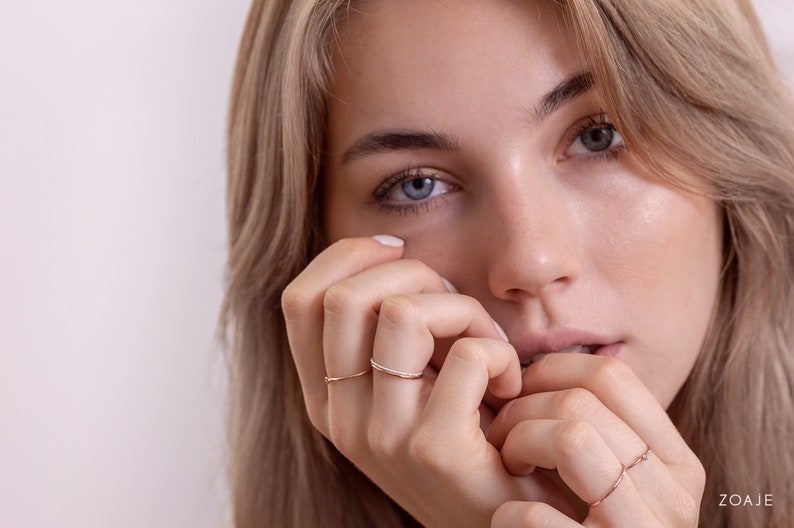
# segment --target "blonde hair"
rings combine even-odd
[[[590,70],[609,114],[637,157],[659,175],[678,185],[710,195],[722,205],[726,221],[724,270],[718,309],[696,365],[669,411],[685,439],[703,461],[708,477],[702,504],[701,526],[785,526],[794,515],[794,457],[790,441],[794,432],[794,139],[791,100],[774,65],[750,1],[678,0],[556,0],[580,46],[580,57]],[[228,209],[229,239],[228,284],[221,325],[229,336],[231,389],[229,428],[231,456],[230,477],[236,528],[264,526],[399,527],[418,525],[315,431],[308,420],[296,371],[288,348],[280,305],[280,293],[323,245],[317,180],[321,175],[327,92],[332,70],[329,54],[337,24],[350,6],[343,0],[255,1],[250,11],[235,70],[228,134]],[[719,507],[720,494],[772,494],[774,507]]]

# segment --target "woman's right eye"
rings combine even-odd
[[[392,200],[399,201],[406,199],[414,201],[419,201],[444,192],[448,190],[448,185],[443,181],[427,177],[417,178],[406,181],[394,187],[389,196]]]
[[[374,199],[383,205],[392,207],[409,206],[424,202],[453,190],[455,186],[438,177],[437,172],[425,172],[413,169],[393,176],[384,181],[373,194]]]

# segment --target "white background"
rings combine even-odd
[[[74,0],[70,2],[38,1],[0,4],[0,528],[54,527],[175,528],[220,526],[229,517],[224,479],[223,428],[224,363],[214,335],[222,290],[224,251],[224,125],[232,65],[248,2],[243,0]],[[794,76],[794,17],[786,0],[761,0],[758,4],[781,65],[790,77]]]

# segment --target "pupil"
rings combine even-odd
[[[603,151],[611,145],[613,138],[613,129],[608,127],[603,127],[601,128],[594,128],[582,134],[581,138],[582,142],[587,149],[593,151]]]
[[[403,191],[410,199],[419,200],[426,198],[432,193],[434,186],[434,181],[430,178],[417,178],[404,183],[402,186]]]

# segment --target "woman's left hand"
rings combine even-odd
[[[696,527],[698,522],[699,508],[705,481],[705,472],[699,460],[685,442],[663,408],[627,364],[617,359],[580,354],[551,354],[529,367],[523,375],[523,396],[509,402],[500,411],[489,431],[489,441],[499,448],[506,468],[515,475],[529,474],[536,467],[555,469],[566,486],[589,507],[581,525],[548,504],[537,502],[507,502],[492,517],[492,528],[539,527],[557,528],[583,526],[616,527],[634,526],[651,527]]]

